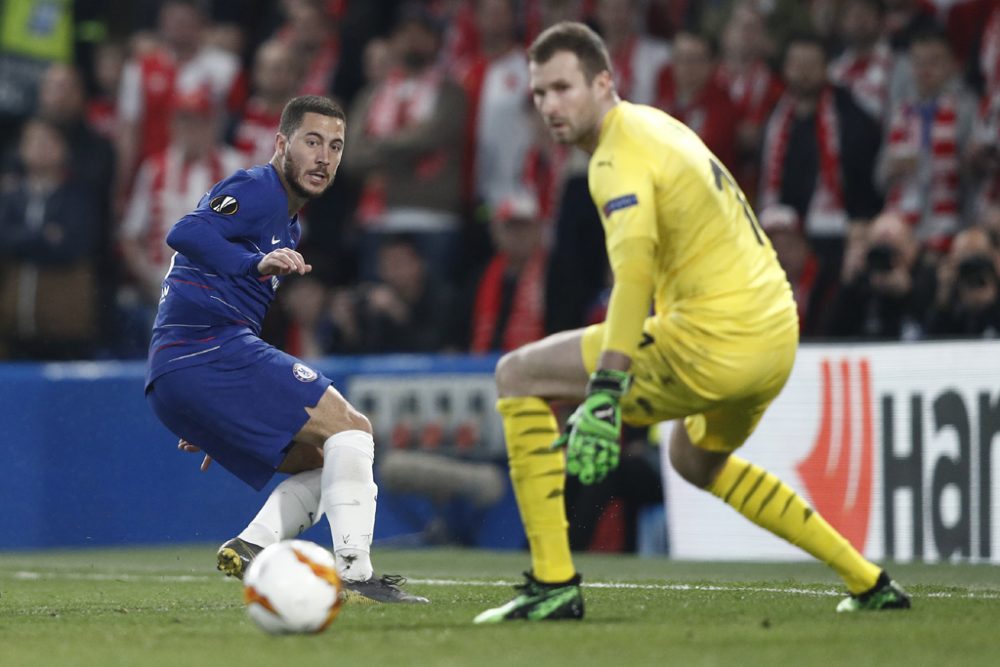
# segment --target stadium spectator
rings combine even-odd
[[[881,122],[886,114],[888,101],[889,83],[892,67],[892,54],[887,42],[882,38],[881,23],[883,8],[881,0],[849,0],[844,5],[837,27],[837,36],[844,47],[843,51],[830,65],[830,82],[850,90],[859,106]]]
[[[377,255],[378,274],[375,282],[364,283],[353,289],[340,291],[334,295],[331,310],[333,322],[333,352],[365,353],[438,352],[459,348],[457,298],[451,286],[432,275],[420,254],[417,241],[407,235],[389,235],[380,246]]]
[[[454,265],[461,232],[461,220],[466,101],[462,87],[446,78],[436,63],[441,44],[440,26],[436,18],[420,5],[412,4],[404,6],[392,37],[395,65],[385,80],[362,89],[349,115],[347,142],[352,148],[345,152],[344,166],[364,183],[356,217],[364,229],[361,265],[362,277],[371,279],[375,270],[378,245],[386,233],[411,233],[429,270],[437,275],[448,275]]]
[[[105,340],[114,326],[113,307],[114,296],[121,273],[113,249],[114,222],[112,214],[112,193],[115,170],[115,156],[112,142],[97,132],[88,122],[86,93],[81,72],[71,65],[53,64],[46,70],[40,82],[38,100],[38,115],[51,121],[60,127],[69,147],[69,157],[66,167],[70,173],[69,178],[87,190],[97,207],[96,230],[97,236],[94,240],[94,257],[96,264],[97,309],[101,316],[100,327]]]
[[[102,215],[108,211],[114,168],[114,152],[111,143],[95,131],[87,121],[87,98],[81,73],[71,65],[53,64],[46,70],[39,84],[37,114],[59,126],[69,146],[69,158],[66,166],[81,183],[92,191],[102,209]]]
[[[960,229],[967,214],[971,184],[963,172],[962,159],[970,143],[978,104],[956,75],[953,60],[943,33],[933,32],[915,36],[911,41],[910,56],[915,78],[915,96],[900,103],[892,109],[888,137],[879,160],[877,174],[879,182],[887,194],[886,207],[901,213],[916,230],[917,239],[944,251],[952,236]]]
[[[656,105],[680,120],[697,133],[713,153],[730,169],[737,163],[737,135],[738,123],[734,122],[738,113],[727,92],[714,78],[715,64],[715,47],[709,38],[682,30],[674,37],[672,63],[663,69],[659,78]]]
[[[985,228],[973,227],[961,232],[956,236],[949,252],[940,262],[937,273],[938,281],[934,304],[928,317],[927,329],[930,335],[939,337],[943,336],[981,338],[997,338],[1000,334],[1000,252]]]
[[[622,98],[635,103],[653,104],[657,96],[658,80],[661,70],[669,63],[671,56],[670,45],[666,41],[646,35],[641,4],[638,0],[596,0],[595,18],[599,29],[607,45],[612,61],[617,91]]]
[[[839,293],[830,313],[827,331],[830,336],[877,340],[915,340],[923,337],[925,320],[934,294],[934,267],[922,253],[911,225],[898,213],[886,212],[874,219],[868,227],[854,226],[845,256]]]
[[[206,93],[214,106],[220,109],[225,106],[240,71],[240,61],[231,53],[204,44],[204,32],[209,23],[198,0],[166,0],[160,8],[158,23],[158,39],[149,48],[136,52],[123,71],[118,110],[120,126],[119,142],[119,164],[120,186],[124,188],[131,185],[133,171],[141,161],[165,150],[169,144],[171,100],[178,94]]]
[[[92,354],[97,330],[94,250],[99,237],[100,215],[99,203],[86,184],[71,178],[69,144],[61,127],[51,120],[36,116],[24,124],[19,146],[19,157],[24,170],[0,199],[0,330],[0,345],[5,346],[7,357],[40,359],[82,359]]]
[[[885,12],[883,20],[883,33],[889,44],[893,55],[893,65],[890,80],[889,95],[890,107],[896,105],[900,100],[909,99],[915,94],[914,74],[909,55],[910,44],[914,36],[938,30],[939,26],[934,13],[934,9],[922,0],[885,0]]]
[[[286,14],[287,21],[277,34],[277,39],[287,45],[292,52],[294,61],[304,67],[295,92],[299,95],[324,95],[331,90],[340,58],[340,44],[336,29],[335,17],[329,9],[331,3],[324,0],[285,0],[283,4]]]
[[[554,231],[546,279],[546,303],[545,326],[547,334],[578,328],[587,324],[595,302],[599,302],[608,285],[607,277],[609,270],[602,223],[597,210],[589,194],[587,175],[571,173],[559,189],[560,196],[555,210]]]
[[[1000,12],[996,12],[997,6],[995,0],[957,0],[946,10],[945,27],[951,49],[957,60],[966,68],[971,83],[979,92],[991,90],[989,79],[993,78],[993,88],[1000,82],[1000,72],[997,68],[1000,63]]]
[[[544,246],[543,228],[536,196],[528,193],[516,193],[503,197],[489,225],[496,252],[479,280],[472,311],[470,352],[478,353],[493,351],[509,351],[544,336],[545,280],[547,252]]]
[[[716,81],[726,89],[737,110],[737,140],[739,153],[738,162],[730,167],[748,198],[755,202],[759,175],[759,158],[765,121],[782,95],[783,85],[767,63],[766,56],[771,46],[763,16],[747,1],[735,6],[723,29],[720,46],[720,56],[715,75]]]
[[[907,52],[914,36],[929,31],[939,29],[934,7],[923,0],[884,0],[885,10],[883,26],[891,47],[895,52]]]
[[[824,276],[838,272],[849,220],[868,220],[880,207],[880,199],[872,184],[873,169],[881,137],[879,124],[858,107],[850,93],[828,83],[826,50],[815,36],[800,35],[788,44],[784,60],[786,91],[769,119],[765,135],[759,203],[761,209],[779,203],[791,206],[803,221],[804,231],[819,259]]]
[[[161,292],[162,282],[168,270],[173,252],[165,242],[166,235],[173,225],[195,206],[206,192],[228,174],[244,166],[246,162],[239,153],[219,143],[219,112],[206,93],[180,94],[172,103],[171,143],[164,151],[145,160],[140,167],[120,231],[121,254],[138,292],[138,302],[145,311],[146,330],[152,321]]]
[[[281,302],[281,308],[285,319],[282,349],[294,356],[305,359],[317,359],[328,353],[330,323],[327,314],[329,299],[329,292],[321,282],[311,276],[297,276],[291,280],[283,288],[284,293]]]
[[[781,46],[787,43],[791,37],[804,31],[815,30],[810,13],[810,3],[799,0],[715,0],[710,2],[689,2],[686,25],[697,32],[708,35],[720,35],[731,14],[744,8],[748,8],[758,13],[765,22],[766,48],[766,57],[773,60],[779,53]]]
[[[576,21],[584,19],[584,0],[539,0],[525,4],[525,43],[529,44],[539,33],[550,26],[562,21]]]
[[[832,281],[821,282],[818,259],[811,249],[801,227],[801,221],[793,208],[783,205],[775,205],[762,210],[758,219],[762,228],[769,238],[775,250],[779,262],[787,275],[797,306],[801,337],[821,336],[823,316],[835,292],[836,284]]]
[[[118,135],[118,96],[126,55],[123,45],[117,42],[102,42],[95,47],[93,74],[95,93],[87,100],[87,122],[99,135],[113,142]]]
[[[289,99],[294,96],[299,81],[299,73],[292,51],[284,43],[272,40],[261,45],[255,53],[252,74],[252,93],[239,115],[234,119],[230,133],[232,145],[244,156],[247,165],[264,164],[270,160],[274,152],[275,139],[282,109]]]
[[[513,0],[476,0],[475,22],[480,48],[468,58],[462,72],[457,73],[466,92],[469,112],[468,163],[473,166],[472,199],[495,207],[502,196],[519,185],[526,156],[532,141],[532,120],[527,109],[528,89],[527,60],[523,48],[517,41]]]

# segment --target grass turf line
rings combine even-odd
[[[407,587],[432,599],[430,607],[349,605],[326,634],[314,637],[269,637],[258,631],[244,614],[238,584],[213,572],[215,547],[0,553],[0,665],[12,667],[39,665],[289,665],[629,665],[869,665],[996,665],[1000,586],[1000,567],[961,565],[894,565],[890,571],[915,595],[912,612],[844,617],[835,613],[837,581],[824,567],[809,563],[773,564],[691,563],[612,556],[581,555],[577,560],[586,582],[587,619],[582,623],[515,623],[484,627],[470,625],[477,612],[508,600],[513,592],[500,582],[513,582],[528,563],[526,554],[455,550],[379,551],[374,558],[380,572],[400,572],[413,580]]]

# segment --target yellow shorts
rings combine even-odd
[[[711,347],[678,330],[659,318],[651,317],[644,322],[644,336],[632,365],[633,385],[621,403],[623,420],[630,425],[641,426],[681,418],[693,444],[708,451],[730,452],[740,447],[753,432],[768,406],[780,392],[791,372],[798,343],[798,331],[787,328],[768,340],[755,340],[744,349]],[[587,327],[581,342],[583,361],[589,374],[595,369],[603,345],[605,323]]]

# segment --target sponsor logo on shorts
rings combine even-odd
[[[292,370],[293,374],[296,379],[302,382],[311,382],[316,380],[318,376],[314,370],[301,363],[294,363]]]

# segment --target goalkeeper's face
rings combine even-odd
[[[613,97],[613,83],[609,72],[601,72],[588,81],[578,57],[570,51],[559,51],[543,63],[533,61],[529,63],[530,83],[534,104],[555,141],[564,144],[590,144],[599,132],[604,104]]]

